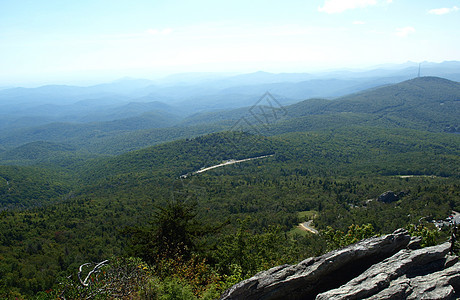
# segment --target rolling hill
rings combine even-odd
[[[261,103],[257,108],[251,107],[197,114],[183,119],[174,115],[158,111],[119,120],[84,124],[58,123],[38,127],[0,133],[0,143],[5,149],[36,141],[46,141],[69,144],[80,150],[103,154],[112,154],[135,149],[179,138],[185,138],[223,130],[248,130],[270,135],[289,132],[335,128],[354,125],[371,126],[390,128],[408,128],[438,132],[459,132],[458,116],[460,112],[460,83],[433,77],[421,77],[396,84],[368,90],[332,100],[320,99],[311,99],[275,109],[283,108],[283,114],[271,119],[268,127],[259,123],[265,116],[261,115],[261,108],[270,113],[270,107],[263,107],[268,103]],[[235,128],[235,124],[244,117],[246,128]]]
[[[280,124],[275,123],[271,124],[273,132],[277,133],[298,130],[297,126],[303,130],[345,126],[353,124],[362,124],[374,126],[413,128],[440,132],[444,131],[455,132],[459,130],[458,115],[460,115],[460,83],[434,77],[421,77],[396,84],[368,90],[331,100],[321,99],[310,99],[284,107],[286,113],[277,120]],[[185,119],[183,123],[188,125],[208,123],[213,121],[217,122],[226,120],[235,121],[243,117],[257,125],[253,115],[249,112],[250,108],[241,108],[236,110],[199,114]],[[291,128],[286,124],[293,124]]]
[[[236,265],[247,276],[281,262],[296,261],[326,250],[327,243],[321,237],[293,235],[291,231],[301,220],[300,212],[316,212],[315,225],[319,230],[327,230],[327,226],[344,230],[352,224],[371,224],[377,232],[387,232],[417,221],[424,215],[443,219],[453,209],[460,208],[458,193],[459,156],[460,135],[401,128],[384,128],[373,126],[342,125],[332,129],[324,124],[324,129],[292,132],[266,137],[237,132],[222,132],[169,142],[114,156],[87,159],[65,170],[53,164],[41,167],[0,166],[0,200],[4,211],[0,212],[0,296],[20,295],[33,299],[39,291],[63,288],[61,283],[83,263],[90,261],[101,261],[115,255],[142,255],[142,247],[130,244],[129,228],[140,228],[148,233],[159,211],[175,201],[192,206],[197,220],[209,228],[204,235],[195,237],[199,246],[194,253],[214,271],[230,277],[233,273],[222,266]],[[61,155],[73,150],[72,146],[39,142],[22,146],[8,153],[26,161]],[[230,165],[185,178],[179,176],[230,159],[242,159],[266,154],[275,154],[264,159]],[[388,189],[405,194],[402,200],[388,205],[372,200]],[[254,255],[254,239],[262,239],[260,249]],[[227,250],[238,241],[237,252]],[[329,122],[338,115],[330,114]]]
[[[52,85],[33,88],[13,88],[0,90],[0,128],[13,128],[43,125],[55,122],[84,122],[107,121],[135,116],[147,112],[143,107],[140,111],[130,109],[130,103],[160,102],[170,107],[154,108],[183,116],[201,112],[208,112],[212,110],[233,109],[253,104],[264,92],[269,91],[276,96],[283,105],[293,104],[298,101],[314,97],[329,98],[338,97],[379,86],[397,83],[415,77],[418,70],[418,63],[407,63],[402,65],[378,66],[370,70],[338,70],[314,74],[300,73],[284,73],[276,74],[264,72],[258,72],[247,74],[178,74],[154,81],[142,79],[124,78],[113,82],[84,87],[80,86]],[[423,63],[422,76],[437,76],[456,81],[460,79],[458,69],[459,61],[438,63]]]

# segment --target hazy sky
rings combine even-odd
[[[431,61],[460,60],[460,0],[321,0],[317,1],[225,0],[164,0],[0,0],[0,85],[79,79],[115,78],[124,76],[149,77],[181,72],[249,72],[261,70],[272,72],[309,72],[317,70],[345,67],[355,68],[387,63],[401,63],[407,61]]]

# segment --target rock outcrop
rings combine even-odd
[[[405,230],[399,229],[392,234],[370,238],[344,248],[327,253],[319,257],[308,258],[296,265],[282,265],[257,274],[253,277],[239,283],[230,288],[222,295],[220,299],[362,299],[457,299],[460,294],[460,263],[456,256],[449,256],[450,243],[446,243],[436,246],[418,249],[417,244],[420,240],[416,238],[411,238]]]
[[[379,202],[388,203],[390,203],[399,200],[399,195],[398,195],[392,191],[387,191],[380,195],[377,199]]]

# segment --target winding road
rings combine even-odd
[[[314,234],[318,234],[319,232],[317,230],[312,227],[311,226],[312,220],[305,222],[299,224],[299,228],[305,231],[306,231],[310,232]]]
[[[260,159],[273,156],[275,155],[273,154],[270,155],[267,155],[256,157],[237,160],[232,159],[222,163],[213,166],[207,167],[191,173],[192,176],[193,175],[201,173],[220,167],[233,164],[244,162],[252,160]],[[183,178],[186,178],[191,175],[190,174],[185,174],[179,177]]]

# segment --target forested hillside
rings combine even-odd
[[[236,110],[225,110],[193,115],[183,119],[169,113],[157,111],[114,121],[79,124],[75,123],[54,123],[31,128],[6,131],[0,134],[0,144],[8,150],[30,142],[43,141],[72,145],[76,150],[99,154],[117,154],[176,139],[196,137],[198,135],[226,130],[234,130],[234,125],[242,118],[246,120],[244,130],[269,135],[291,132],[343,127],[353,125],[393,128],[408,128],[438,132],[458,132],[458,116],[460,112],[458,97],[460,93],[460,84],[449,80],[431,77],[422,77],[396,84],[366,91],[333,100],[311,99],[287,106],[283,106],[279,103],[258,102],[254,100],[255,107],[240,108]],[[260,124],[260,121],[275,110],[283,109],[276,118],[271,119],[269,128]]]
[[[444,219],[454,211],[460,211],[460,135],[454,133],[458,128],[460,87],[458,83],[438,78],[419,78],[333,100],[314,99],[275,109],[282,114],[263,119],[250,108],[196,116],[172,127],[146,129],[148,122],[169,122],[168,117],[104,122],[88,125],[60,124],[0,134],[0,298],[55,299],[62,296],[68,299],[113,297],[116,289],[147,299],[170,293],[180,293],[183,298],[215,298],[226,288],[267,268],[285,263],[293,263],[371,235],[391,232],[400,227],[410,228],[414,234],[422,234],[426,245],[448,240],[449,228],[438,231],[430,221]],[[88,287],[83,287],[75,275],[82,264],[107,260],[109,264],[92,277],[93,283]],[[320,233],[316,235],[300,230],[297,225],[308,220]],[[393,191],[397,198],[389,204],[377,200],[382,193]],[[226,162],[230,163],[199,173],[194,171]],[[246,127],[234,126],[245,120]],[[258,159],[236,162],[248,158]]]
[[[307,130],[309,125],[313,129],[322,129],[332,127],[363,124],[369,126],[400,127],[427,130],[439,132],[445,131],[454,133],[458,128],[458,116],[460,112],[459,96],[460,88],[460,83],[436,77],[421,77],[396,84],[367,90],[332,100],[320,99],[309,99],[285,107],[286,113],[278,120],[285,123],[292,123],[294,128],[282,128],[281,132],[294,131],[300,126]],[[185,120],[186,124],[210,123],[210,121],[237,120],[242,117],[250,119],[255,117],[249,113],[249,107],[246,111],[242,109],[210,113],[194,116]],[[274,107],[266,107],[268,111]],[[277,134],[280,130],[273,129]]]
[[[444,218],[453,209],[459,209],[458,180],[458,136],[403,130],[392,131],[357,127],[333,131],[291,134],[268,138],[235,133],[217,134],[170,143],[129,153],[115,158],[96,160],[80,167],[76,181],[65,180],[76,190],[68,197],[69,188],[50,193],[51,178],[45,185],[42,174],[29,174],[37,181],[35,191],[21,178],[8,177],[10,184],[15,187],[27,184],[28,190],[14,194],[4,187],[3,195],[29,197],[29,193],[57,201],[52,204],[19,211],[11,210],[2,212],[2,281],[4,292],[15,290],[29,295],[52,286],[58,279],[87,261],[98,261],[116,254],[130,253],[148,260],[153,258],[142,250],[136,252],[120,232],[131,226],[149,228],[150,221],[155,220],[155,211],[172,201],[182,201],[193,206],[202,223],[218,226],[225,220],[229,222],[217,232],[194,238],[194,242],[201,246],[193,251],[204,257],[224,274],[230,275],[232,271],[223,267],[225,261],[245,265],[250,256],[239,262],[237,257],[220,258],[222,243],[238,232],[238,220],[245,220],[247,229],[262,235],[269,226],[280,226],[280,232],[289,231],[300,221],[298,214],[304,211],[317,211],[316,225],[320,230],[330,226],[342,230],[353,224],[371,224],[377,232],[387,232],[415,221],[422,216]],[[282,242],[296,250],[290,254],[283,254],[285,249],[278,249],[275,256],[260,257],[262,265],[249,267],[243,274],[251,275],[260,268],[284,261],[294,261],[308,254],[319,253],[325,248],[316,237],[293,236]],[[253,157],[272,153],[276,156],[219,168],[183,179],[178,178],[182,174],[232,158]],[[395,204],[367,203],[387,190],[403,191],[405,196]],[[404,174],[417,175],[409,178],[397,177]]]

